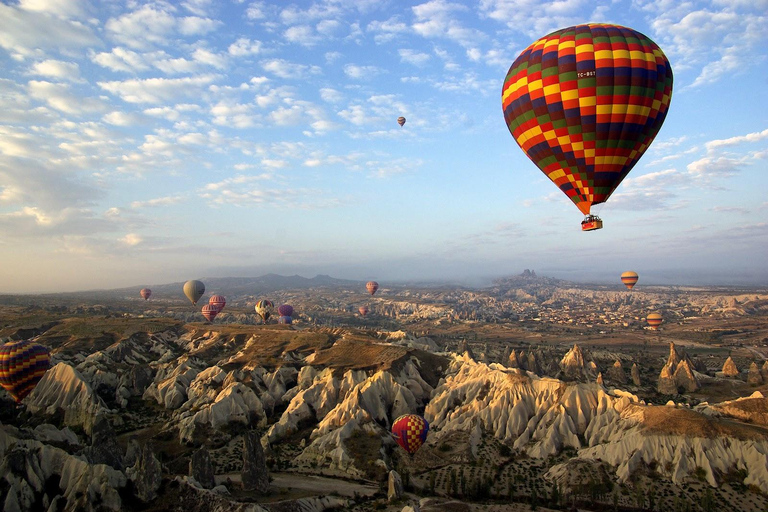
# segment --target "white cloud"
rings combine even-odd
[[[331,88],[322,88],[319,90],[321,99],[329,103],[337,103],[342,102],[344,95],[335,89]]]
[[[218,54],[206,49],[198,48],[192,54],[193,58],[196,62],[214,67],[220,69],[225,69],[227,66],[227,60],[222,54]]]
[[[313,27],[309,25],[296,25],[288,28],[284,31],[283,35],[286,40],[292,43],[296,43],[308,47],[318,44],[323,39],[315,31]]]
[[[115,71],[131,72],[144,71],[150,68],[142,55],[130,50],[120,47],[115,47],[110,52],[92,53],[91,60],[95,63],[110,70]]]
[[[125,101],[131,103],[162,103],[174,101],[183,96],[199,98],[205,87],[216,79],[216,75],[203,75],[199,76],[169,79],[165,78],[135,79],[120,81],[98,82],[99,87],[111,93],[119,96]]]
[[[593,13],[586,11],[596,4],[587,0],[480,0],[480,12],[486,17],[502,23],[515,32],[523,32],[532,40],[537,39],[557,29],[589,21],[598,21],[605,19]]]
[[[103,116],[102,119],[104,122],[115,126],[130,126],[135,125],[139,123],[141,119],[136,114],[117,111],[113,111]]]
[[[404,62],[418,66],[422,66],[428,62],[430,58],[430,55],[425,53],[420,52],[410,49],[400,49],[398,52],[400,56],[402,62]]]
[[[266,18],[264,2],[251,2],[246,10],[246,17],[250,20],[257,20]]]
[[[374,20],[366,28],[367,31],[375,33],[374,40],[377,44],[385,43],[396,39],[399,35],[408,31],[408,26],[396,17],[392,17],[387,20],[383,21]]]
[[[139,235],[135,233],[128,233],[123,237],[118,240],[125,245],[131,246],[135,246],[143,242],[143,238]]]
[[[281,78],[292,79],[300,79],[309,77],[311,75],[316,75],[321,73],[321,68],[318,66],[294,63],[281,59],[272,59],[261,63],[263,69]]]
[[[32,66],[31,73],[34,74],[56,79],[73,82],[82,82],[78,63],[49,59],[44,61],[38,62]]]
[[[69,85],[42,81],[29,81],[28,86],[29,96],[47,104],[52,108],[68,114],[79,115],[90,113],[102,112],[106,110],[106,106],[103,101],[97,98],[82,97],[72,93]]]
[[[344,72],[349,78],[356,79],[370,79],[383,72],[381,69],[375,66],[360,66],[353,64],[348,64],[344,66]]]
[[[88,1],[78,0],[19,0],[19,7],[24,10],[54,15],[61,18],[76,18],[74,19],[84,18],[92,9]]]
[[[745,135],[732,137],[727,139],[715,140],[706,143],[705,146],[708,151],[713,151],[720,148],[735,146],[744,143],[754,143],[768,138],[768,128],[760,132],[755,132]]]
[[[449,2],[445,0],[431,0],[422,4],[413,6],[412,10],[416,20],[412,25],[412,29],[418,34],[427,38],[447,38],[465,46],[476,44],[478,40],[485,39],[485,35],[478,30],[466,28],[461,24],[459,20],[453,17],[453,13],[464,13],[470,10],[465,4]]]
[[[209,18],[205,18],[194,16],[189,17],[184,17],[180,19],[178,28],[180,33],[184,35],[203,35],[213,31],[224,24],[220,21]]]
[[[259,54],[262,49],[262,43],[257,40],[251,40],[247,38],[239,38],[236,42],[231,44],[228,48],[228,53],[235,57],[240,57]]]
[[[224,126],[228,126],[236,128],[248,128],[254,126],[257,121],[257,116],[253,113],[251,105],[245,104],[230,103],[222,101],[211,107],[212,122],[217,125]]]
[[[141,209],[149,207],[153,207],[166,206],[180,203],[184,199],[180,196],[163,196],[165,197],[160,197],[142,201],[133,201],[130,206],[134,209]]]
[[[105,24],[105,29],[112,39],[132,48],[145,48],[151,44],[166,44],[169,36],[173,34],[177,26],[178,21],[174,15],[175,8],[168,4],[148,4],[128,13],[123,14],[116,18],[110,18]]]
[[[0,32],[0,46],[17,58],[24,58],[36,55],[41,50],[53,49],[58,50],[72,49],[98,45],[101,43],[90,27],[78,22],[64,19],[42,12],[29,11],[0,3],[0,20],[3,20]]]

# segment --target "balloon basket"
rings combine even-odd
[[[589,215],[582,221],[581,226],[582,231],[590,231],[600,229],[603,227],[603,223],[601,219],[597,216]]]

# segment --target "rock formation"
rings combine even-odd
[[[206,448],[202,447],[193,454],[190,460],[189,469],[190,476],[192,476],[204,489],[211,489],[216,486],[214,475],[215,473],[210,454]]]
[[[122,450],[118,444],[115,433],[110,424],[108,419],[104,416],[100,416],[93,427],[91,437],[91,445],[87,451],[88,460],[93,464],[106,464],[118,470],[123,470]]]
[[[388,489],[387,498],[389,502],[395,501],[401,499],[404,492],[402,480],[399,474],[395,470],[390,470],[388,477]]]
[[[764,380],[760,370],[757,365],[757,363],[753,361],[750,366],[748,371],[747,382],[749,384],[758,385],[763,384]]]
[[[701,385],[694,371],[693,364],[685,353],[680,354],[675,347],[674,343],[670,343],[670,354],[667,362],[660,372],[657,385],[657,389],[660,393],[671,395],[681,392],[692,392],[700,389]]]
[[[633,363],[633,365],[631,371],[631,377],[632,381],[635,386],[641,386],[641,382],[639,369],[636,363]]]
[[[622,384],[622,385],[626,383],[626,375],[619,360],[616,360],[614,364],[607,370],[606,375],[609,381],[615,384]]]
[[[159,461],[155,456],[152,447],[148,444],[144,444],[139,453],[133,466],[127,469],[126,473],[133,483],[137,497],[145,503],[152,501],[156,497],[162,481],[162,469]]]
[[[739,376],[739,371],[736,366],[731,356],[729,356],[723,365],[722,372],[725,377],[733,378]]]
[[[252,490],[260,494],[266,494],[269,490],[269,477],[263,450],[259,439],[254,432],[247,432],[243,437],[243,465],[241,474],[243,489],[247,491]]]

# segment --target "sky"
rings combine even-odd
[[[0,4],[0,282],[0,293],[36,293],[151,285],[204,277],[256,276],[269,272],[380,281],[490,278],[534,269],[539,274],[579,281],[617,282],[620,271],[637,270],[641,284],[768,284],[768,94],[768,0],[613,0],[465,0],[396,1],[386,0],[259,1],[215,0],[162,1],[4,0]],[[615,23],[633,28],[652,38],[667,55],[674,73],[674,89],[667,119],[651,147],[607,202],[595,209],[605,222],[602,231],[580,232],[581,212],[523,153],[505,127],[500,92],[509,65],[530,43],[556,29],[587,22]]]

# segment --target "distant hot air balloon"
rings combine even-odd
[[[205,285],[201,281],[195,280],[189,280],[184,284],[183,289],[184,293],[194,306],[205,292]]]
[[[215,305],[211,304],[206,304],[202,309],[202,314],[209,322],[213,322],[214,319],[220,311]]]
[[[281,324],[291,325],[292,323],[292,316],[288,315],[283,315],[279,317],[278,323]]]
[[[219,312],[225,307],[226,303],[226,298],[221,295],[217,294],[210,297],[209,304],[217,308]]]
[[[152,293],[150,289],[148,288],[144,288],[140,290],[140,294],[141,296],[144,300],[148,300],[150,297]]]
[[[633,271],[628,271],[623,273],[622,273],[620,278],[622,282],[627,288],[631,290],[638,281],[638,274]]]
[[[370,309],[366,306],[360,306],[359,308],[359,312],[362,316],[366,316],[368,314],[369,310]]]
[[[648,324],[652,329],[657,330],[663,321],[663,316],[659,313],[655,312],[647,315],[646,320]]]
[[[279,315],[282,316],[287,316],[289,317],[293,315],[294,309],[292,306],[285,304],[279,306],[277,310]]]
[[[402,117],[398,117],[397,121],[398,123],[401,127],[405,124],[406,120],[406,118],[401,116]]]
[[[43,376],[50,366],[50,357],[49,350],[45,347],[32,341],[26,340],[6,343],[0,347],[0,385],[10,393],[17,403],[24,399],[34,388]]]
[[[379,287],[379,284],[375,281],[370,281],[366,283],[366,288],[371,295],[375,294]]]
[[[429,428],[428,422],[423,417],[412,414],[406,414],[396,419],[392,426],[392,434],[399,445],[412,455],[419,449],[426,440]]]
[[[267,321],[271,315],[274,305],[271,301],[264,299],[257,302],[255,306],[255,310],[261,317],[264,323],[267,323]]]
[[[591,205],[605,202],[635,165],[656,136],[667,114],[672,94],[673,76],[669,62],[660,48],[646,36],[630,28],[607,24],[583,24],[558,30],[534,42],[517,57],[507,73],[502,90],[502,105],[506,123],[515,140],[529,158],[572,200],[585,216],[582,229],[586,231],[602,228],[602,221],[590,213]]]

